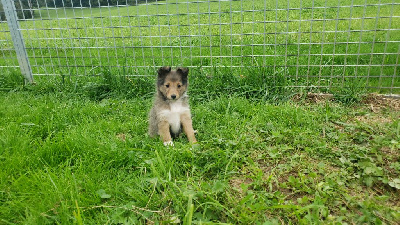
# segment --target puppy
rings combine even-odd
[[[156,85],[156,92],[153,106],[149,115],[149,136],[153,137],[159,134],[165,146],[169,145],[173,146],[172,138],[178,137],[182,130],[182,128],[190,143],[196,143],[197,141],[194,133],[188,99],[188,95],[186,94],[188,87],[188,68],[179,67],[175,70],[171,70],[171,67],[167,66],[158,69],[158,77]]]

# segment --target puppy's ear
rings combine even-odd
[[[171,70],[171,67],[167,66],[165,66],[160,68],[159,67],[158,73],[158,77],[161,78],[165,77],[167,73],[168,74]]]
[[[186,84],[188,79],[188,75],[189,69],[185,67],[178,67],[176,71],[180,74],[182,75],[182,80],[183,84]]]
[[[164,80],[167,75],[171,70],[171,67],[167,66],[165,66],[160,68],[159,67],[158,73],[158,77],[157,82],[158,86],[162,85],[164,82]]]
[[[189,71],[189,69],[185,67],[178,67],[177,70],[177,72],[185,76],[187,76]]]

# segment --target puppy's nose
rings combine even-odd
[[[176,99],[176,95],[171,95],[172,100],[173,99]]]

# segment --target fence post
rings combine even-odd
[[[29,83],[33,83],[33,77],[31,68],[26,50],[24,41],[21,32],[18,20],[16,9],[13,0],[1,0],[10,31],[20,68],[21,72]]]

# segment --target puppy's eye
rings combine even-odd
[[[181,85],[179,83],[177,87],[180,88],[181,88]]]
[[[166,88],[169,88],[170,85],[168,84],[164,86],[168,87]]]

